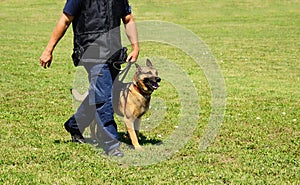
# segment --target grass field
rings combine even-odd
[[[203,72],[191,62],[191,58],[178,49],[162,43],[150,42],[141,43],[141,51],[140,58],[158,55],[176,62],[178,66],[188,74],[195,87],[201,109],[197,126],[186,144],[173,155],[162,161],[154,164],[136,166],[123,164],[104,156],[102,151],[90,145],[80,145],[68,142],[70,137],[63,128],[63,124],[74,111],[72,99],[68,90],[73,86],[75,71],[70,57],[72,50],[72,29],[68,31],[55,50],[53,63],[50,69],[45,70],[39,66],[39,58],[46,44],[64,5],[64,1],[33,0],[29,1],[11,0],[1,0],[0,5],[0,87],[0,184],[300,184],[300,25],[300,2],[296,0],[267,0],[263,1],[253,0],[198,1],[194,0],[179,1],[155,0],[131,1],[136,21],[155,20],[175,23],[193,32],[207,44],[219,65],[226,83],[226,111],[222,126],[215,140],[206,150],[200,152],[199,147],[211,111],[210,98],[210,88]],[[175,89],[170,83],[162,81],[160,89],[153,96],[165,100],[166,114],[159,126],[152,130],[143,132],[148,145],[164,140],[178,124],[181,103]],[[124,132],[124,127],[119,123],[120,132]]]

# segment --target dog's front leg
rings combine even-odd
[[[140,148],[141,150],[141,147],[138,142],[138,139],[136,134],[134,125],[135,119],[126,117],[127,116],[124,116],[124,120],[126,127],[126,128],[128,132],[132,143],[135,149],[139,150]]]
[[[137,118],[134,122],[134,127],[137,138],[139,138],[139,132],[140,128],[141,118]]]

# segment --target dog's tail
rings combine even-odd
[[[75,101],[81,102],[87,97],[88,93],[88,92],[83,93],[85,94],[80,94],[77,90],[72,88],[71,90],[70,88],[70,91]]]

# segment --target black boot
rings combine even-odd
[[[67,132],[69,132],[71,135],[71,141],[74,142],[82,144],[85,143],[85,140],[80,131],[78,127],[76,128],[70,127],[71,122],[74,126],[74,122],[77,126],[74,116],[72,116],[69,120],[65,122],[64,126]]]

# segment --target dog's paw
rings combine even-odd
[[[143,150],[143,149],[139,144],[138,146],[134,146],[134,149],[139,151]]]

